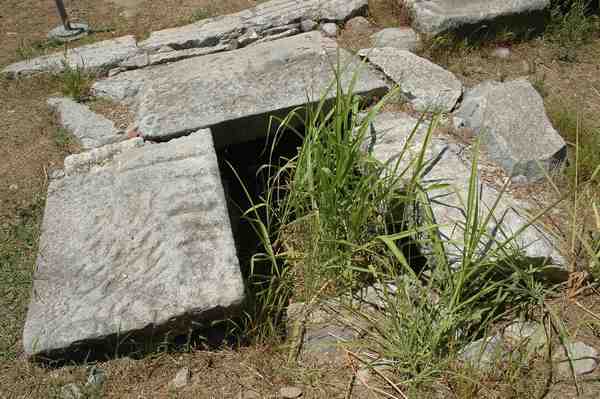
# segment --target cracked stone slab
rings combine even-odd
[[[371,37],[371,42],[373,43],[373,47],[391,47],[413,52],[417,50],[421,45],[419,36],[413,29],[405,27],[400,28],[387,28],[375,33]]]
[[[339,53],[341,65],[345,66],[341,78],[344,87],[348,87],[353,75],[358,74],[354,90],[356,94],[379,95],[387,91],[387,85],[378,72],[371,69],[357,58],[337,47],[335,41],[323,37],[317,31],[256,45],[238,50],[199,57],[153,68],[126,72],[98,82],[94,87],[95,94],[131,104],[136,110],[136,121],[143,136],[155,140],[162,140],[182,135],[200,128],[217,126],[213,130],[217,146],[253,140],[265,134],[269,115],[285,112],[292,108],[316,101],[326,92],[328,98],[334,98],[335,92],[330,87],[335,78],[334,68]],[[249,123],[257,122],[262,126],[250,128]],[[226,129],[218,127],[225,123],[230,123]]]
[[[58,116],[58,121],[61,126],[76,137],[82,145],[83,149],[87,150],[124,140],[126,136],[123,132],[116,128],[113,122],[89,109],[90,108],[69,98],[49,98],[48,104]]]
[[[139,138],[103,147],[66,158],[64,175],[52,180],[49,186],[32,297],[23,333],[24,351],[30,356],[62,357],[65,353],[128,336],[142,338],[146,335],[186,333],[193,322],[223,316],[223,312],[236,308],[242,302],[244,289],[210,130],[202,130],[185,137],[160,144],[146,144]]]
[[[76,48],[68,49],[65,56],[64,51],[15,63],[8,66],[2,70],[2,74],[5,74],[13,78],[46,72],[51,73],[59,73],[65,70],[67,64],[72,68],[79,68],[91,72],[101,72],[109,69],[119,64],[120,62],[137,54],[139,50],[134,37],[130,35],[100,42]]]
[[[432,35],[459,28],[464,25],[470,25],[488,22],[501,17],[537,12],[547,9],[550,5],[550,0],[404,0],[411,13],[414,28],[420,32]]]
[[[525,177],[529,182],[545,178],[546,174],[544,170],[551,172],[564,163],[567,155],[567,147],[564,140],[553,127],[546,113],[542,97],[526,79],[519,79],[508,82],[484,82],[467,92],[460,107],[455,114],[459,127],[471,129],[474,134],[480,137],[490,157],[512,175]]]
[[[216,53],[233,49],[228,45],[218,45],[213,47],[201,48],[194,48],[182,50],[175,50],[164,52],[160,52],[153,54],[144,53],[138,54],[121,62],[119,66],[127,70],[132,69],[144,68],[144,67],[179,61],[184,59]]]
[[[464,149],[442,137],[435,136],[425,152],[425,160],[430,162],[423,180],[426,184],[433,183],[444,183],[448,185],[433,189],[429,193],[433,213],[445,245],[445,249],[451,262],[457,264],[461,261],[465,243],[464,230],[466,219],[464,210],[468,195],[471,166]],[[423,145],[429,125],[427,121],[418,126],[418,120],[406,114],[387,112],[377,116],[373,122],[373,130],[375,137],[371,138],[371,152],[375,158],[382,162],[389,162],[388,167],[393,169],[398,162],[398,172],[411,167],[410,161],[416,159]],[[564,279],[566,262],[558,248],[559,240],[542,226],[535,224],[527,226],[513,242],[512,247],[520,252],[530,261],[556,267],[549,272],[549,278]],[[487,227],[488,233],[499,242],[505,241],[515,233],[529,224],[530,216],[527,210],[527,204],[518,200],[508,193],[504,193]],[[480,180],[478,187],[481,187],[480,204],[482,217],[486,216],[494,204],[499,194],[497,190]],[[417,126],[417,132],[407,147],[407,152],[402,158],[400,155],[411,133]],[[487,239],[478,244],[480,248],[486,248]]]
[[[403,94],[416,110],[433,112],[438,111],[447,112],[452,110],[456,105],[462,94],[463,86],[454,74],[431,62],[408,51],[390,47],[359,50],[359,55],[366,58],[373,64],[379,68],[398,85]]]
[[[190,25],[153,32],[148,39],[141,42],[140,47],[147,51],[154,51],[165,45],[178,49],[197,47],[207,47],[226,43],[236,39],[251,29],[262,37],[269,34],[269,30],[307,20],[341,22],[359,13],[368,7],[368,0],[272,0],[257,5],[256,7],[233,14],[202,20]]]

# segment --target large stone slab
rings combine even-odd
[[[470,173],[470,161],[465,155],[466,149],[439,136],[435,136],[427,148],[425,160],[431,161],[423,178],[425,183],[446,183],[447,187],[439,187],[430,191],[429,195],[435,219],[440,226],[440,232],[445,243],[447,253],[452,264],[460,262],[464,253],[465,242],[464,229],[466,218],[465,207],[467,203]],[[373,131],[375,135],[371,149],[373,156],[382,162],[389,162],[389,168],[394,168],[398,162],[398,172],[411,167],[411,163],[421,151],[429,124],[427,120],[419,126],[413,140],[407,147],[407,153],[403,157],[399,156],[407,141],[410,134],[418,124],[418,120],[403,113],[382,113],[373,121]],[[540,225],[530,225],[510,245],[532,261],[563,267],[566,263],[558,248],[558,240]],[[505,241],[529,223],[530,217],[527,211],[528,205],[506,192],[502,197],[487,228],[489,235],[499,242]],[[480,205],[481,215],[486,215],[493,206],[499,194],[497,190],[478,179],[481,188]],[[480,250],[486,248],[488,243],[487,239],[479,243]]]
[[[372,35],[371,40],[373,47],[392,47],[413,52],[417,50],[421,45],[420,39],[417,33],[413,29],[406,27],[400,28],[386,28]]]
[[[456,115],[458,127],[471,129],[475,135],[479,136],[489,156],[506,170],[510,175],[523,176],[530,181],[545,178],[544,170],[553,171],[566,160],[567,152],[566,143],[553,127],[545,112],[543,100],[533,86],[525,78],[503,83],[495,82],[485,82],[468,91]]]
[[[223,311],[234,308],[242,301],[244,290],[214,148],[210,131],[204,130],[167,143],[146,145],[139,138],[108,146],[66,158],[64,176],[50,181],[32,297],[23,334],[23,344],[27,354],[59,357],[64,353],[111,340],[154,334],[187,332],[192,322],[220,316]]]
[[[440,112],[452,111],[462,94],[462,84],[454,74],[431,62],[408,51],[390,47],[363,49],[358,53],[379,68],[397,84],[404,95],[417,111]]]
[[[31,75],[44,72],[57,73],[64,71],[67,65],[73,68],[79,68],[86,71],[94,72],[105,71],[117,65],[122,61],[136,54],[138,50],[134,36],[126,36],[118,38],[104,41],[76,48],[69,49],[65,52],[59,52],[49,55],[31,59],[12,64],[3,69],[2,73],[14,78],[17,77]]]
[[[88,107],[69,98],[50,98],[48,101],[49,106],[56,112],[59,124],[78,139],[83,149],[90,149],[124,140],[127,136],[123,132],[116,128],[113,122],[89,109]]]
[[[353,76],[357,76],[354,92],[358,94],[381,94],[387,90],[387,85],[378,73],[342,49],[338,49],[336,42],[323,37],[317,32],[311,32],[234,51],[194,58],[155,68],[126,72],[97,83],[94,88],[96,94],[132,104],[137,110],[136,118],[140,131],[144,137],[155,140],[163,140],[205,127],[210,127],[229,122],[238,122],[235,126],[225,129],[216,126],[214,132],[217,145],[253,140],[266,134],[267,115],[284,112],[295,107],[319,100],[324,93],[329,98],[335,97],[335,88],[329,90],[335,79],[335,66],[339,60],[342,67],[341,81],[347,89]],[[253,119],[261,122],[264,126],[250,128]]]
[[[551,0],[404,0],[411,12],[413,27],[421,32],[432,35],[459,28],[464,25],[470,25],[482,23],[502,17],[541,11],[549,7]]]
[[[272,28],[301,22],[302,20],[329,21],[343,21],[360,12],[368,7],[368,0],[271,0],[257,5],[256,7],[233,14],[206,19],[189,25],[153,32],[147,40],[142,41],[140,45],[144,50],[151,51],[157,50],[164,46],[169,46],[177,50],[195,47],[205,47],[229,43],[236,40],[250,30],[255,32],[260,38],[273,33]]]

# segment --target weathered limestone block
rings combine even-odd
[[[58,117],[59,124],[78,139],[82,146],[82,148],[87,150],[124,140],[126,136],[123,132],[116,128],[113,122],[102,116],[92,111],[86,106],[75,101],[69,98],[50,98],[48,101],[49,106],[55,111]]]
[[[222,316],[223,311],[232,310],[242,301],[244,289],[210,130],[204,130],[167,143],[146,145],[139,138],[107,146],[67,158],[63,177],[50,181],[33,291],[23,335],[24,351],[31,356],[62,357],[64,353],[124,337],[144,338],[144,334],[186,333],[193,322]]]
[[[464,253],[464,230],[466,219],[465,206],[467,202],[470,173],[470,160],[464,158],[462,149],[441,137],[434,137],[427,149],[425,159],[431,162],[423,179],[425,183],[447,183],[449,187],[439,187],[428,192],[436,222],[440,225],[440,232],[451,263],[459,263]],[[429,122],[423,122],[411,142],[404,157],[399,156],[410,134],[418,123],[418,120],[402,113],[382,113],[373,121],[373,129],[375,136],[372,151],[373,156],[382,162],[389,162],[389,168],[394,168],[397,162],[399,172],[410,166],[410,162],[416,158],[422,148]],[[535,224],[527,227],[513,242],[511,248],[519,251],[531,261],[556,266],[565,267],[565,260],[558,249],[558,240],[541,226]],[[498,242],[503,242],[528,224],[529,216],[525,210],[528,205],[517,200],[508,193],[504,193],[487,227],[488,233]],[[480,199],[480,214],[485,217],[493,206],[499,194],[493,187],[479,181],[482,188]],[[481,249],[487,248],[488,238],[478,244]],[[553,270],[553,278],[562,279],[564,275]]]
[[[414,28],[423,33],[432,35],[459,28],[464,25],[469,25],[487,22],[502,17],[541,11],[549,7],[551,0],[404,0],[411,11]]]
[[[65,65],[91,72],[105,71],[117,65],[122,61],[133,56],[139,51],[134,36],[125,36],[118,38],[104,41],[80,47],[67,50],[67,52],[58,52],[53,54],[19,62],[10,65],[2,70],[2,74],[6,74],[11,77],[17,77],[30,75],[44,72],[55,73],[59,73],[65,70]]]
[[[503,83],[495,82],[485,82],[468,91],[460,107],[455,115],[459,122],[459,127],[471,129],[475,135],[479,136],[489,156],[509,173],[518,176],[523,176],[530,181],[543,179],[546,175],[543,169],[550,172],[566,161],[567,151],[566,143],[553,127],[545,111],[543,100],[533,86],[525,78]]]
[[[272,0],[257,5],[256,7],[233,14],[202,20],[190,25],[153,32],[148,39],[140,43],[140,47],[148,51],[154,51],[165,45],[178,49],[197,47],[206,47],[225,43],[244,35],[246,31],[251,29],[262,37],[264,32],[274,28],[300,22],[305,20],[341,22],[355,15],[367,7],[369,0]]]
[[[440,111],[445,112],[452,110],[462,95],[462,83],[450,72],[435,64],[408,51],[390,47],[360,50],[359,54],[367,59],[381,70],[399,86],[401,91],[416,110],[434,112]]]
[[[391,47],[413,52],[419,48],[420,44],[420,39],[417,33],[413,29],[404,27],[402,28],[386,28],[376,33],[371,36],[371,42],[373,43],[373,47]]]
[[[335,41],[322,37],[317,31],[299,35],[237,50],[194,58],[145,70],[126,72],[96,83],[94,90],[96,94],[132,104],[137,109],[136,118],[140,131],[146,138],[159,140],[179,136],[204,127],[213,127],[217,146],[238,142],[249,141],[265,135],[269,115],[280,113],[319,99],[334,82],[338,51]],[[387,89],[387,85],[380,75],[343,50],[339,49],[340,63],[343,67],[342,84],[347,88],[354,74],[358,76],[354,89],[357,94],[383,94]],[[264,126],[249,128],[253,121],[260,121]],[[216,126],[224,123],[234,123],[225,130]],[[328,90],[327,98],[335,98],[335,90]]]

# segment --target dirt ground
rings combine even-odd
[[[31,286],[31,278],[37,250],[37,237],[44,204],[48,172],[61,166],[65,156],[77,149],[76,144],[58,128],[46,104],[46,98],[61,91],[56,77],[41,76],[18,81],[0,80],[0,216],[0,398],[60,398],[60,387],[69,382],[85,383],[87,369],[82,366],[47,369],[29,363],[23,358],[20,337]],[[357,367],[349,357],[325,363],[307,362],[301,367],[287,365],[285,353],[279,348],[253,347],[239,350],[195,351],[188,353],[161,353],[138,360],[122,358],[98,365],[107,372],[108,379],[102,393],[89,393],[88,398],[248,398],[275,397],[281,387],[287,385],[302,386],[305,398],[347,398],[354,380],[353,368]],[[534,80],[541,81],[548,92],[545,99],[548,108],[563,107],[583,114],[592,126],[600,127],[600,39],[584,48],[577,62],[565,63],[556,60],[553,50],[542,41],[536,40],[511,47],[511,58],[502,60],[490,57],[490,49],[482,49],[446,60],[446,65],[469,86],[486,79],[507,79],[525,75]],[[88,41],[120,36],[130,33],[142,38],[153,30],[187,23],[201,16],[233,12],[257,4],[252,0],[80,0],[66,2],[72,20],[86,20],[97,32]],[[3,0],[0,12],[0,67],[23,58],[23,54],[35,54],[57,50],[44,48],[46,32],[60,23],[52,0]],[[564,317],[569,330],[574,337],[600,348],[600,321],[565,296],[556,300],[556,308]],[[371,20],[375,26],[363,33],[342,32],[341,41],[365,43],[365,36],[378,27],[396,26],[406,23],[404,11],[388,0],[372,0]],[[168,384],[179,368],[186,366],[192,371],[192,383],[177,394],[169,390]],[[600,314],[600,295],[588,289],[577,301],[596,315]],[[574,385],[568,380],[552,388],[549,397],[574,397]],[[597,398],[599,377],[593,376],[581,383],[588,398]],[[381,397],[357,387],[351,396],[358,398]],[[460,394],[450,392],[446,397],[461,398]]]

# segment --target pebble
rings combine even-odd
[[[491,55],[496,58],[502,59],[506,59],[510,57],[511,53],[510,49],[506,47],[497,47],[492,51]]]
[[[106,375],[105,371],[95,366],[94,366],[90,369],[87,381],[86,386],[101,386],[106,380]]]
[[[301,397],[303,393],[302,390],[296,387],[288,386],[289,387],[284,387],[280,389],[279,394],[281,398],[289,399],[293,399]]]
[[[314,21],[310,19],[306,19],[301,21],[300,26],[302,32],[309,32],[315,30],[318,24]]]
[[[185,367],[182,367],[177,373],[173,380],[169,384],[171,388],[178,389],[182,388],[188,385],[190,381],[191,376],[191,372],[189,368]]]
[[[345,28],[356,32],[367,31],[371,28],[371,24],[366,18],[361,16],[358,16],[351,19],[346,23]]]
[[[321,31],[324,35],[328,37],[335,38],[337,35],[337,25],[334,23],[326,23],[322,25],[321,26]]]
[[[598,351],[594,348],[582,342],[575,342],[566,345],[566,349],[570,355],[572,362],[574,374],[578,376],[590,373],[594,371],[598,367],[600,360]],[[561,347],[554,357],[554,361],[558,363],[558,373],[565,378],[572,376],[571,366],[564,347]]]

